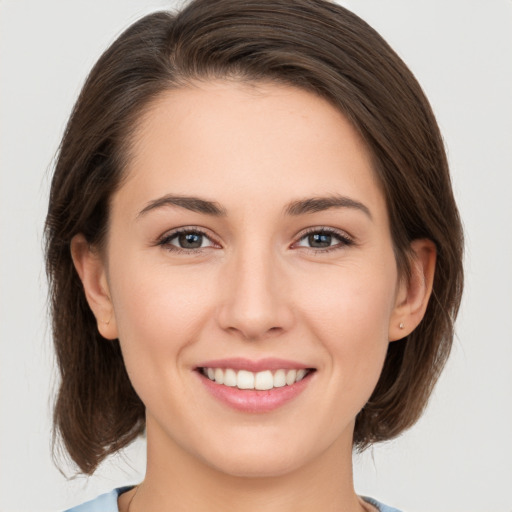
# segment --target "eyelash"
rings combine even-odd
[[[175,230],[163,236],[158,240],[156,245],[162,246],[167,250],[171,252],[198,255],[202,253],[206,247],[191,249],[182,248],[171,244],[171,241],[175,239],[182,234],[191,234],[200,235],[206,238],[211,242],[213,246],[220,245],[213,238],[204,231],[195,227],[184,227]]]
[[[313,227],[300,234],[298,241],[293,244],[294,246],[307,237],[313,234],[330,235],[340,241],[337,244],[323,248],[316,248],[300,246],[304,249],[315,254],[322,253],[327,253],[347,247],[349,247],[355,244],[354,240],[344,232],[328,227]]]
[[[316,227],[311,228],[300,234],[298,240],[292,244],[292,247],[300,247],[305,250],[314,254],[331,252],[342,248],[351,246],[355,244],[354,240],[344,232],[327,227]],[[185,227],[174,230],[170,233],[163,236],[157,241],[156,245],[164,247],[168,251],[176,253],[181,253],[198,255],[211,246],[191,249],[182,248],[170,243],[181,234],[191,234],[200,235],[206,238],[211,242],[212,246],[219,246],[220,244],[204,231],[199,228],[193,227]],[[317,248],[301,246],[296,245],[311,234],[330,235],[337,239],[340,243],[324,248]]]

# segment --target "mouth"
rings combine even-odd
[[[205,388],[212,397],[231,408],[244,413],[268,413],[283,406],[287,403],[293,401],[303,393],[313,380],[316,369],[299,363],[272,358],[256,361],[238,358],[227,359],[205,362],[195,368],[195,372],[199,377]]]
[[[207,367],[198,367],[197,370],[205,377],[217,384],[242,390],[252,390],[267,391],[276,388],[282,388],[288,386],[292,386],[306,378],[310,374],[316,370],[312,368],[288,369],[281,368],[274,370],[266,370],[255,372],[243,369],[238,370],[233,368]]]

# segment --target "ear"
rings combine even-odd
[[[422,320],[425,313],[432,290],[437,253],[435,245],[430,239],[418,239],[411,242],[410,280],[403,279],[399,285],[394,309],[390,319],[388,338],[391,341],[402,339],[412,332]]]
[[[104,338],[111,339],[116,339],[118,336],[114,310],[109,289],[105,264],[98,250],[97,250],[90,245],[82,234],[75,235],[71,242],[71,253],[74,265],[82,282],[87,301],[96,319],[99,332]]]

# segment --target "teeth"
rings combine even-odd
[[[203,368],[201,372],[211,380],[219,384],[246,390],[268,390],[280,387],[289,386],[303,379],[309,372],[307,369],[292,370],[279,369],[274,372],[267,370],[259,372],[252,372],[245,370],[236,371],[232,369],[212,368]]]
[[[273,378],[273,387],[284,387],[286,384],[286,374],[285,370],[277,370],[274,375]]]
[[[233,387],[237,386],[237,375],[235,371],[231,369],[227,369],[224,373],[224,385],[228,386]]]
[[[301,380],[305,377],[306,373],[307,373],[305,369],[299,369],[297,372],[296,380],[297,382]]]
[[[261,390],[266,390],[274,388],[273,379],[273,374],[268,370],[256,373],[254,383],[254,389]]]
[[[237,387],[240,389],[254,389],[255,377],[254,373],[243,370],[239,370],[237,377]]]
[[[297,374],[297,371],[295,370],[288,370],[290,371],[286,372],[286,383],[287,385],[291,385],[295,382]]]
[[[219,384],[223,384],[224,382],[224,373],[222,369],[216,367],[214,375],[215,381],[216,382]]]

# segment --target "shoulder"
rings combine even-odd
[[[118,505],[118,499],[119,495],[131,489],[133,487],[121,487],[101,495],[94,499],[72,508],[63,512],[119,512]]]
[[[122,487],[101,495],[94,499],[72,508],[63,512],[119,512],[118,505],[118,499],[119,495],[131,489],[133,487]],[[364,501],[372,505],[380,512],[400,512],[399,510],[388,506],[368,497],[363,497]]]
[[[400,512],[398,509],[385,505],[372,498],[367,497],[362,495],[362,499],[366,502],[374,506],[378,512]]]

